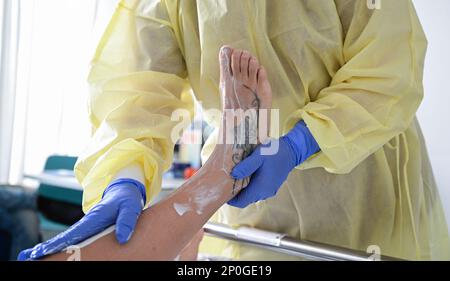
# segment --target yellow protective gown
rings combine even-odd
[[[193,109],[192,91],[205,109],[220,108],[218,52],[223,44],[251,51],[267,69],[273,92],[273,108],[280,108],[280,120],[284,133],[300,120],[304,119],[321,148],[320,152],[295,169],[275,197],[243,209],[223,206],[213,219],[234,226],[244,225],[287,234],[293,237],[326,243],[365,251],[370,244],[379,246],[382,254],[409,259],[450,259],[449,237],[443,211],[421,132],[415,114],[423,96],[422,74],[427,41],[410,0],[384,0],[380,10],[369,9],[365,0],[263,0],[241,1],[232,0],[184,1],[122,0],[119,5],[97,49],[89,78],[92,89],[89,107],[93,130],[92,141],[75,166],[76,176],[84,187],[84,211],[88,210],[100,200],[104,188],[118,170],[133,162],[140,163],[144,169],[148,198],[159,192],[162,172],[169,167],[172,157],[171,129],[177,124],[170,120],[171,111],[178,108]],[[230,242],[217,241],[206,238],[201,250],[238,259],[286,259],[290,257]],[[214,134],[204,147],[203,156],[207,158],[214,145]],[[211,125],[218,126],[218,120],[210,119]]]

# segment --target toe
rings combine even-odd
[[[242,53],[242,51],[240,50],[233,50],[231,60],[232,73],[233,77],[239,77],[240,73],[240,60]]]
[[[262,66],[258,68],[257,74],[257,78],[258,86],[259,86],[267,80],[267,73],[264,67]]]
[[[228,46],[223,46],[220,51],[219,54],[220,68],[221,74],[222,76],[226,75],[230,76],[231,74],[231,60],[232,48]]]
[[[256,85],[257,83],[257,77],[258,71],[260,66],[258,61],[255,57],[251,57],[250,61],[249,62],[249,83],[253,85]]]
[[[242,82],[247,82],[249,75],[249,61],[251,57],[250,53],[247,51],[243,51],[241,57],[240,61],[241,79],[245,80]]]
[[[259,96],[261,100],[261,108],[271,108],[272,102],[272,93],[270,84],[268,79],[268,75],[267,72],[264,67],[261,66],[258,71],[257,78],[258,79],[257,90]]]

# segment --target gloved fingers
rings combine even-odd
[[[33,260],[41,258],[41,257],[59,252],[70,246],[75,245],[85,240],[102,231],[114,223],[110,218],[110,216],[103,216],[100,206],[96,209],[99,209],[89,213],[78,222],[71,226],[70,228],[47,241],[37,245],[29,251],[19,254],[19,257]]]
[[[69,244],[73,241],[70,233],[70,229],[45,242],[41,243],[30,249],[25,250],[19,253],[18,260],[35,260],[40,258],[44,256],[59,252],[71,244]]]
[[[33,250],[33,248],[30,249],[22,250],[19,254],[17,258],[18,261],[25,261],[30,259],[31,254]]]
[[[125,207],[121,209],[120,208],[116,223],[116,239],[120,244],[124,244],[129,241],[134,231],[138,218],[142,212],[141,209]]]
[[[231,173],[231,176],[235,179],[243,179],[249,177],[262,165],[263,159],[260,153],[260,149],[256,149],[250,156],[243,160],[234,167]]]
[[[251,204],[256,202],[259,201],[259,198],[255,197],[255,192],[254,188],[257,186],[255,186],[252,181],[248,186],[239,192],[234,198],[229,201],[228,200],[228,204],[234,207],[240,208],[244,208]]]

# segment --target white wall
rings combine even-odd
[[[425,95],[424,100],[418,112],[418,117],[421,124],[426,141],[434,172],[446,212],[447,222],[450,227],[450,112],[450,73],[449,69],[450,65],[450,22],[450,0],[413,0],[416,9],[428,38],[429,45],[426,62],[424,82],[425,90]]]
[[[18,33],[19,23],[18,19],[19,9],[19,2],[11,0],[3,0],[0,4],[2,7],[0,17],[1,25],[0,36],[0,127],[1,131],[0,138],[0,153],[1,157],[0,166],[0,182],[6,182],[10,171],[9,162],[11,158],[11,152],[12,140],[10,137],[13,131],[13,125],[11,121],[14,115],[14,108],[15,102],[14,97],[11,93],[15,92],[16,85],[15,80],[15,74],[17,58],[16,54],[16,50],[18,46]]]

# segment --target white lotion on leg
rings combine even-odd
[[[191,204],[187,204],[175,203],[174,202],[173,207],[179,216],[183,216],[186,213],[192,210],[192,209],[190,205]]]

